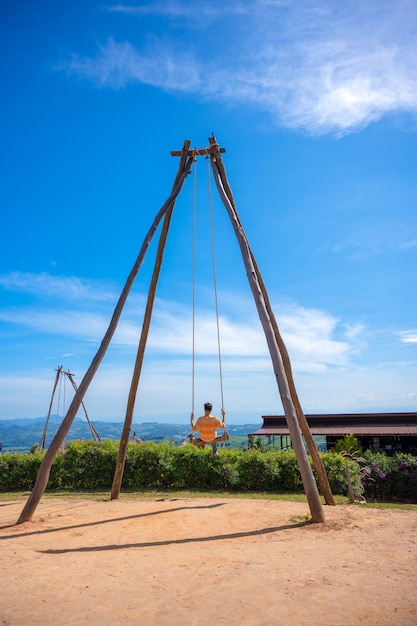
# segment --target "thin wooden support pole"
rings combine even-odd
[[[90,420],[84,403],[82,400],[81,404],[89,427],[94,439],[96,442],[100,442],[101,438],[99,434]],[[63,373],[68,377],[75,391],[76,392],[78,388],[74,380],[73,375],[70,371],[64,371]]]
[[[145,238],[138,256],[123,288],[107,330],[99,348],[91,364],[83,378],[64,419],[48,449],[42,462],[32,491],[17,521],[18,524],[31,520],[38,504],[46,488],[49,478],[51,467],[54,459],[64,441],[86,392],[98,368],[104,357],[118,324],[120,317],[134,281],[143,262],[147,250],[160,222],[177,197],[189,172],[192,158],[188,160],[181,160],[176,180],[177,182],[170,195],[157,214]]]
[[[51,397],[48,413],[40,443],[39,450],[41,452],[43,451],[45,444],[48,425],[50,418],[52,407],[57,385],[62,371],[62,366],[58,366],[56,372],[56,376]]]
[[[334,499],[324,465],[312,435],[306,418],[301,406],[296,389],[292,371],[291,363],[285,343],[282,338],[275,316],[272,309],[264,281],[253,253],[248,243],[252,262],[258,277],[260,288],[262,292],[268,314],[273,328],[276,341],[282,357],[283,364],[296,414],[300,427],[313,461],[314,466],[316,470],[321,491],[327,505],[335,505]],[[236,207],[231,189],[222,160],[220,160],[217,165],[222,184],[226,194],[235,212],[239,227],[243,229],[241,222],[236,210]],[[211,144],[215,144],[215,138],[209,138]]]
[[[353,503],[355,502],[355,497],[353,489],[351,477],[349,468],[346,464],[345,469],[345,475],[346,473],[348,492],[350,501]]]
[[[324,514],[317,487],[302,439],[300,427],[288,383],[281,354],[276,340],[274,331],[259,281],[258,273],[253,261],[253,255],[250,249],[245,233],[238,217],[236,209],[232,205],[228,196],[225,191],[218,166],[221,161],[220,151],[212,151],[211,160],[215,181],[222,200],[228,213],[239,244],[248,279],[265,335],[270,353],[279,391],[282,401],[285,415],[290,434],[311,513],[313,522],[324,522]],[[216,144],[213,137],[210,141],[212,149]]]
[[[147,340],[152,314],[157,285],[162,264],[163,256],[171,219],[175,203],[173,201],[165,215],[162,229],[157,251],[155,263],[147,300],[142,327],[128,399],[124,425],[121,437],[116,465],[113,480],[111,494],[111,500],[118,499],[121,487],[126,459],[128,442],[133,419],[134,408]],[[187,158],[190,141],[185,141],[180,166],[181,169]]]

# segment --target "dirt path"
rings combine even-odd
[[[0,502],[1,576],[0,625],[112,625],[116,624],[149,625],[203,625],[212,623],[249,625],[340,626],[364,624],[371,626],[415,626],[417,622],[417,595],[415,577],[417,561],[417,511],[381,510],[349,505],[325,508],[326,524],[305,524],[304,519],[309,512],[307,504],[267,500],[212,498],[121,499],[109,501],[56,497],[42,499],[32,522],[14,526],[25,502]]]

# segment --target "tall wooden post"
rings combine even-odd
[[[311,455],[317,474],[321,490],[327,505],[335,505],[334,498],[330,486],[325,468],[301,406],[296,389],[292,372],[291,364],[288,352],[285,343],[282,338],[275,316],[273,312],[265,285],[254,255],[248,243],[251,259],[258,278],[259,284],[264,300],[266,309],[272,325],[277,345],[281,355],[286,376],[292,400],[296,411],[297,419]],[[222,183],[224,191],[228,198],[230,203],[234,210],[240,228],[244,230],[238,215],[232,192],[221,157],[215,161]],[[215,140],[212,136],[209,140],[211,144],[215,145]]]
[[[118,454],[113,480],[111,494],[111,499],[118,499],[121,487],[126,459],[127,449],[132,422],[135,402],[143,361],[152,314],[157,285],[162,264],[164,250],[174,206],[174,201],[166,212],[157,251],[153,273],[149,289],[140,339],[127,404],[125,420],[120,442]],[[175,188],[178,176],[186,162],[191,141],[185,140],[177,176],[174,182],[173,188]]]
[[[302,436],[284,367],[283,360],[276,339],[271,316],[272,311],[268,311],[258,273],[258,269],[253,262],[254,258],[236,210],[226,193],[217,163],[222,163],[220,152],[213,136],[210,140],[211,146],[211,160],[215,181],[222,200],[228,213],[239,244],[249,283],[264,331],[271,358],[276,379],[283,406],[286,419],[308,502],[310,507],[313,522],[324,522],[324,514],[317,487],[302,439]]]
[[[138,256],[128,277],[118,301],[108,328],[97,352],[90,366],[81,382],[64,419],[49,447],[42,462],[32,491],[17,521],[18,524],[31,520],[48,483],[52,463],[68,432],[86,392],[98,368],[104,357],[118,324],[121,314],[134,281],[138,273],[155,232],[164,215],[174,202],[181,190],[190,169],[192,157],[185,162],[179,162],[182,169],[177,172],[177,182],[168,198],[157,214],[145,238]]]

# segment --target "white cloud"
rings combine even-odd
[[[101,300],[105,301],[114,299],[114,294],[107,287],[100,283],[75,277],[71,277],[53,276],[47,273],[42,273],[38,274],[13,272],[5,275],[0,275],[0,284],[4,289],[16,292],[76,301],[85,300]]]
[[[399,336],[401,342],[406,343],[417,343],[417,329],[412,329],[410,330],[400,331],[396,334]]]
[[[408,363],[406,368],[387,364],[382,368],[357,365],[356,355],[362,347],[367,330],[360,324],[347,323],[324,311],[286,302],[274,307],[277,320],[289,352],[298,393],[305,411],[370,410],[379,406],[409,409],[415,402],[415,363]],[[33,332],[41,337],[43,350],[48,346],[46,355],[59,354],[49,369],[42,369],[37,375],[40,357],[44,365],[46,357],[31,344],[33,372],[13,374],[11,366],[0,382],[1,417],[14,417],[46,414],[55,373],[53,366],[60,364],[74,372],[78,385],[107,329],[109,318],[91,308],[91,300],[88,311],[56,310],[36,309],[0,312],[6,332],[9,324],[24,326],[24,339],[32,340]],[[157,300],[139,386],[135,419],[178,422],[186,419],[191,400],[191,312],[179,303]],[[278,390],[260,322],[254,313],[248,313],[249,319],[242,319],[242,311],[252,311],[241,297],[238,302],[239,320],[233,314],[234,298],[229,298],[227,311],[220,316],[223,378],[225,404],[231,421],[254,422],[260,415],[282,411]],[[123,420],[141,323],[134,319],[129,306],[113,342],[86,395],[85,401],[91,419],[115,418]],[[197,329],[195,387],[196,410],[207,398],[220,405],[220,386],[215,321],[205,312],[196,311]],[[402,341],[416,343],[417,330],[408,330],[398,334]],[[76,340],[76,353],[68,350]]]
[[[320,372],[296,372],[295,382],[304,412],[363,411],[383,410],[387,411],[414,410],[417,398],[415,366],[405,371],[402,367],[375,372],[375,368],[353,367],[346,373],[331,368],[324,374]],[[188,423],[191,406],[191,374],[189,361],[185,359],[145,361],[139,386],[135,410],[135,421],[155,420],[160,422]],[[263,359],[238,359],[227,361],[223,377],[225,404],[229,423],[253,423],[260,420],[261,415],[282,413],[282,406],[269,358]],[[0,380],[0,418],[46,416],[50,400],[55,373],[52,369],[37,373],[24,372],[3,375]],[[103,362],[92,382],[84,399],[91,421],[113,418],[122,421],[124,417],[132,372],[131,368],[112,362]],[[195,393],[195,407],[197,411],[204,401],[211,399],[217,411],[220,405],[219,375],[214,362],[199,373]],[[82,378],[82,370],[71,367],[78,385]],[[72,397],[69,392],[66,401],[68,406]]]
[[[5,324],[29,328],[37,334],[43,333],[47,336],[58,336],[81,342],[101,342],[110,322],[111,310],[101,311],[101,299],[117,301],[115,296],[104,290],[100,282],[84,281],[75,277],[53,277],[46,274],[15,274],[0,277],[0,281],[5,287],[42,296],[36,307],[0,309],[0,320]],[[345,366],[356,352],[364,330],[361,325],[343,324],[336,317],[319,310],[306,308],[290,303],[276,307],[275,314],[295,369],[301,371],[323,371],[332,366]],[[225,311],[219,318],[221,356],[230,359],[269,359],[266,341],[259,319],[254,313],[253,303],[240,299],[236,308],[236,300],[229,297],[223,302]],[[190,356],[192,349],[192,316],[189,308],[178,303],[156,299],[146,350],[152,355]],[[114,347],[136,349],[139,341],[144,309],[144,299],[140,294],[132,293],[123,312],[112,342]],[[218,356],[217,331],[215,313],[196,309],[195,314],[195,353],[200,358]],[[237,319],[242,311],[252,311],[246,319]],[[46,303],[41,298],[46,295],[54,295],[52,307],[49,298]],[[402,340],[413,341],[408,335],[403,335]],[[75,302],[70,308],[67,303],[68,299]]]
[[[107,9],[111,12],[118,13],[141,17],[148,16],[156,16],[165,17],[171,19],[179,19],[189,21],[191,26],[195,27],[199,27],[204,23],[207,27],[207,22],[211,22],[228,14],[240,14],[246,12],[246,8],[243,3],[235,3],[231,2],[226,5],[220,5],[216,3],[200,1],[198,2],[183,2],[176,0],[166,0],[162,2],[155,2],[147,4],[135,5],[117,4],[111,6]]]
[[[91,81],[99,87],[110,87],[114,89],[119,89],[133,83],[142,83],[167,90],[197,92],[201,86],[200,65],[191,54],[181,49],[165,44],[154,37],[149,37],[144,50],[139,50],[128,42],[117,43],[112,38],[108,39],[105,45],[99,47],[99,52],[96,58],[80,58],[76,56],[64,66],[69,73],[78,75]]]
[[[178,353],[182,354],[186,353],[191,354],[192,344],[192,321],[191,312],[186,310],[166,310],[162,307],[155,315],[155,324],[149,339],[149,347],[160,352]],[[225,316],[221,316],[219,320],[221,353],[225,356],[240,356],[244,357],[266,355],[265,339],[259,324],[254,327],[247,322],[236,322]],[[196,353],[200,355],[216,355],[218,350],[216,321],[214,315],[209,315],[202,311],[196,311],[195,330],[195,345]]]
[[[294,304],[277,307],[276,316],[284,339],[287,345],[290,356],[294,362],[294,369],[301,371],[325,371],[328,366],[343,366],[347,364],[350,358],[357,350],[357,344],[364,329],[361,325],[356,325],[353,331],[350,325],[345,326],[340,324],[340,320],[329,314],[316,309],[309,309]],[[342,334],[342,339],[336,339],[335,334]]]
[[[301,128],[312,133],[345,133],[362,127],[386,115],[406,112],[417,113],[417,77],[415,31],[417,16],[412,0],[356,3],[352,0],[342,4],[306,0],[296,3],[259,0],[252,3],[232,3],[228,8],[209,2],[156,2],[138,6],[115,5],[109,10],[130,15],[132,20],[141,15],[158,20],[150,28],[161,35],[149,37],[146,43],[117,42],[111,38],[100,48],[95,58],[74,57],[65,67],[70,73],[89,79],[99,86],[107,86],[118,89],[130,83],[138,82],[168,90],[177,90],[203,97],[217,97],[237,106],[249,104],[268,111],[278,124],[293,128]],[[195,19],[196,15],[207,28],[195,38]],[[182,18],[165,24],[164,18]],[[177,44],[178,31],[182,36]]]
[[[406,241],[400,245],[401,250],[402,249],[407,249],[417,247],[417,238]]]
[[[364,331],[365,331],[365,327],[364,325],[360,323],[355,323],[357,324],[346,324],[345,326],[345,330],[346,338],[349,340],[353,340],[361,336]]]
[[[68,337],[77,337],[85,341],[98,340],[102,338],[106,329],[106,321],[104,317],[95,313],[71,311],[41,310],[28,309],[22,310],[12,309],[5,311],[0,311],[0,321],[10,324],[19,325],[32,329],[37,333],[44,333],[47,335],[64,335]]]

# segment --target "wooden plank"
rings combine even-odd
[[[214,150],[213,146],[209,146],[209,147],[202,149],[193,149],[189,150],[187,156],[202,156],[210,154],[212,154]],[[176,151],[174,150],[169,153],[173,156],[181,156],[183,155],[183,151]],[[223,148],[218,148],[219,153],[225,153],[227,149]]]

